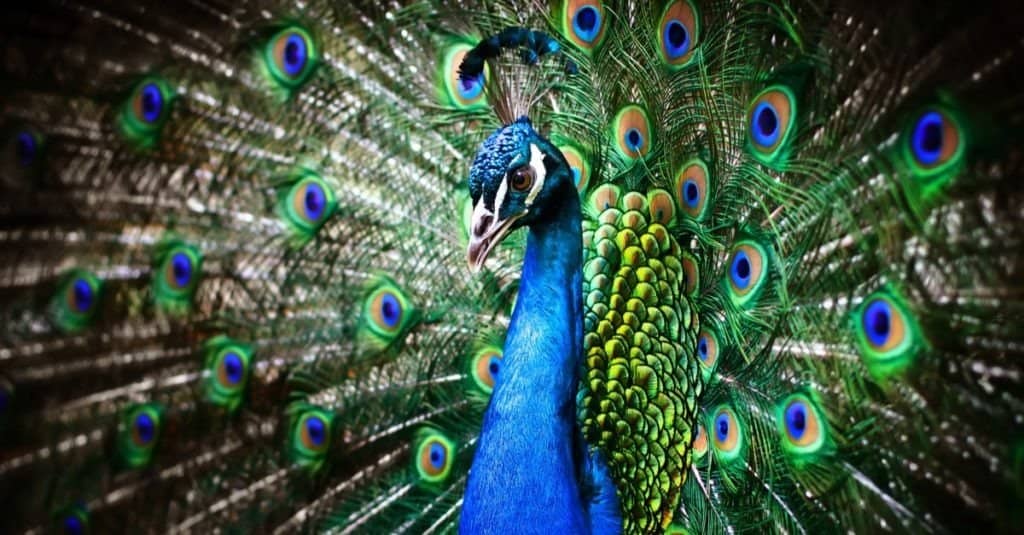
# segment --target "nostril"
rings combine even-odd
[[[479,236],[483,235],[486,230],[490,227],[493,220],[493,216],[489,214],[482,214],[476,222],[473,228],[473,233],[475,236]]]

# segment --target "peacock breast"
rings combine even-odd
[[[578,409],[585,440],[604,454],[617,489],[627,532],[648,532],[668,525],[679,502],[681,490],[691,461],[691,447],[696,425],[697,400],[702,388],[700,365],[696,359],[697,313],[687,288],[683,249],[669,230],[676,214],[672,198],[663,190],[623,192],[618,186],[606,185],[596,189],[587,199],[583,233],[584,247],[583,289],[584,331],[584,367]]]

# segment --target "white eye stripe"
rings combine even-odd
[[[546,176],[546,169],[543,161],[544,155],[537,145],[531,143],[530,148],[531,155],[529,164],[533,169],[535,173],[535,180],[533,186],[524,202],[527,207],[531,206],[535,199],[543,188]]]
[[[494,198],[493,208],[493,212],[495,215],[500,217],[500,212],[508,192],[508,180],[501,180],[498,189]]]

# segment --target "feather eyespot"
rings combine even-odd
[[[383,351],[400,340],[419,317],[419,313],[398,285],[388,277],[380,275],[370,282],[364,303],[357,335],[357,340],[361,348],[368,355]]]
[[[223,386],[236,386],[242,381],[245,371],[245,365],[242,359],[238,353],[231,351],[227,351],[222,357],[218,371],[218,379]]]
[[[373,317],[378,326],[386,330],[393,331],[398,327],[401,321],[403,310],[402,304],[395,294],[387,290],[383,290],[374,296],[371,306]]]
[[[748,240],[743,240],[734,245],[732,252],[727,262],[727,276],[729,293],[736,305],[747,305],[751,299],[757,295],[766,277],[767,257],[763,248],[755,242]]]
[[[528,191],[532,188],[535,178],[536,172],[531,165],[524,165],[517,168],[510,173],[510,184],[513,190],[519,192],[524,192]]]
[[[123,427],[119,440],[119,451],[122,461],[129,467],[136,468],[147,465],[152,457],[161,432],[163,412],[159,406],[154,404],[146,404],[130,407],[124,411]]]
[[[901,298],[894,291],[882,290],[867,298],[854,313],[856,335],[860,348],[862,357],[875,377],[883,377],[902,371],[911,365],[914,357],[923,343],[920,328]]]
[[[800,445],[806,445],[818,435],[818,424],[816,416],[809,408],[805,401],[801,400],[795,400],[788,404],[785,410],[785,416],[784,421],[786,434],[792,443]]]
[[[486,346],[475,354],[472,360],[472,367],[471,374],[477,387],[484,392],[488,393],[492,392],[500,374],[502,363],[502,353],[499,348],[491,346]]]
[[[437,483],[445,480],[448,476],[453,465],[454,445],[447,437],[436,431],[429,430],[421,432],[416,446],[415,467],[421,479],[428,483]]]
[[[568,163],[573,174],[574,183],[579,192],[584,192],[587,188],[590,176],[590,170],[588,161],[580,150],[570,145],[562,145],[559,148]]]
[[[97,293],[92,281],[85,275],[81,275],[73,279],[68,291],[68,305],[74,312],[82,314],[88,313],[96,303]]]
[[[172,252],[169,262],[166,265],[165,274],[168,284],[175,289],[183,289],[188,287],[192,282],[194,273],[193,260],[186,252],[182,251]]]
[[[927,167],[931,167],[949,159],[958,147],[959,136],[952,122],[941,113],[936,111],[927,111],[915,123],[912,139],[912,147],[915,158],[920,165]]]
[[[826,443],[827,426],[816,404],[806,395],[802,393],[795,393],[783,399],[776,409],[776,418],[784,448],[788,453],[803,455],[816,453],[820,451]]]
[[[279,212],[292,231],[297,245],[301,245],[312,239],[328,219],[333,215],[337,208],[337,200],[333,191],[323,178],[310,172],[304,172],[287,191],[286,195],[280,199]]]
[[[154,279],[155,296],[158,304],[162,307],[174,310],[182,309],[190,303],[198,284],[200,276],[202,259],[197,249],[181,242],[173,241],[163,246],[161,252],[157,254],[158,274]]]
[[[14,153],[15,159],[21,167],[27,168],[32,166],[36,161],[37,156],[39,152],[40,142],[39,137],[32,132],[25,130],[17,133],[14,140]]]
[[[75,504],[75,505],[63,508],[54,518],[55,527],[54,531],[66,535],[84,535],[90,532],[90,515],[88,509],[82,504]]]
[[[333,431],[333,414],[321,408],[302,404],[293,410],[291,429],[290,452],[291,457],[296,464],[312,471],[318,470],[323,464],[332,441]]]
[[[473,49],[473,45],[465,42],[458,42],[448,47],[443,56],[438,74],[440,80],[438,92],[441,100],[459,109],[468,109],[485,105],[485,89],[488,69],[486,65],[483,72],[475,76],[461,76],[460,67],[467,53]]]
[[[624,107],[617,114],[614,121],[615,145],[619,154],[628,161],[643,157],[650,151],[652,143],[651,136],[651,128],[648,116],[645,110],[639,106],[630,104]]]
[[[904,152],[909,165],[918,177],[927,178],[942,173],[958,166],[963,160],[965,141],[965,134],[956,115],[943,107],[933,107],[921,112],[910,125],[906,137]]]
[[[792,136],[793,119],[796,115],[796,102],[795,98],[788,88],[777,84],[761,92],[752,102],[748,116],[748,127],[750,144],[753,150],[752,155],[761,162],[767,164],[774,164],[782,157],[784,148]]]
[[[165,100],[161,90],[155,82],[146,82],[136,92],[133,98],[133,109],[137,118],[145,123],[152,124],[160,120],[163,114],[165,106]]]
[[[697,343],[697,356],[700,362],[703,377],[705,383],[709,382],[714,371],[717,365],[719,354],[719,343],[716,333],[712,330],[703,327],[698,336]]]
[[[143,412],[135,416],[132,429],[133,435],[133,440],[137,446],[146,446],[152,442],[156,434],[156,423],[150,414]]]
[[[704,430],[704,426],[698,423],[695,427],[695,433],[692,448],[694,455],[697,461],[703,460],[708,451],[708,440],[706,431]]]
[[[684,213],[692,219],[699,220],[704,217],[708,201],[709,173],[706,164],[698,158],[685,163],[677,174],[675,181],[675,188],[680,207]]]
[[[328,441],[328,434],[327,436],[328,427],[327,423],[321,416],[313,414],[305,417],[300,425],[301,435],[301,439],[304,446],[312,450],[318,450],[324,448]]]
[[[589,51],[597,47],[600,43],[604,36],[606,23],[603,3],[597,0],[565,0],[563,4],[563,32],[573,44],[582,50]]]
[[[681,258],[681,263],[685,285],[684,290],[686,294],[692,297],[696,297],[700,287],[700,273],[697,264],[696,258],[691,253],[683,251]]]
[[[140,82],[134,89],[120,116],[120,121],[121,130],[127,139],[142,147],[147,147],[153,144],[166,121],[169,114],[174,95],[169,86],[163,79],[155,77],[149,77]]]
[[[287,88],[295,88],[305,82],[315,65],[317,58],[317,50],[312,38],[307,31],[296,26],[292,26],[283,29],[276,33],[266,44],[264,54],[264,60],[272,79],[281,86]]]
[[[51,305],[53,317],[56,325],[65,332],[73,332],[85,327],[93,320],[99,308],[99,302],[101,297],[102,281],[92,273],[84,270],[73,270],[64,276]]]
[[[250,376],[252,350],[250,346],[240,343],[225,336],[216,336],[206,342],[205,347],[207,355],[206,360],[210,378],[207,387],[207,399],[213,403],[232,411],[239,407]]]
[[[742,430],[733,410],[723,406],[716,411],[711,427],[712,431],[712,440],[715,447],[716,454],[722,461],[731,461],[737,458],[740,453],[743,439]]]
[[[699,24],[696,10],[689,0],[677,0],[665,6],[659,27],[659,52],[664,62],[672,68],[680,68],[690,63],[698,41]]]

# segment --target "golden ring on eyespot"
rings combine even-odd
[[[681,210],[690,217],[695,219],[701,217],[707,204],[708,184],[708,170],[702,162],[694,160],[683,168],[677,175],[675,182],[675,188]]]
[[[474,367],[477,378],[484,384],[493,389],[496,379],[495,374],[497,372],[491,364],[495,362],[500,363],[502,355],[493,351],[481,353],[477,358]]]
[[[733,291],[740,296],[746,295],[758,286],[763,275],[764,259],[759,249],[748,243],[741,242],[735,246],[729,259],[727,268],[730,285]]]
[[[770,154],[784,142],[788,135],[795,106],[788,92],[777,88],[771,88],[761,93],[754,101],[748,115],[748,124],[753,147],[761,153]]]
[[[738,427],[738,422],[732,410],[727,408],[721,408],[716,413],[712,427],[715,431],[713,438],[716,448],[725,453],[730,453],[736,450],[739,443],[740,430]]]
[[[405,312],[401,299],[391,291],[385,289],[377,292],[373,297],[370,307],[372,317],[375,323],[381,328],[388,331],[396,331],[400,326]]]

